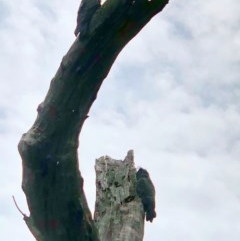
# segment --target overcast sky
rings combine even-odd
[[[144,241],[240,241],[240,235],[240,13],[240,0],[234,0],[189,0],[170,0],[168,6],[145,27],[125,48],[119,56],[102,86],[81,133],[80,144],[80,168],[85,181],[87,199],[93,212],[95,197],[95,176],[94,167],[95,159],[106,154],[117,159],[123,159],[129,149],[134,149],[136,166],[147,168],[156,187],[157,217],[152,224],[146,223]],[[56,0],[0,0],[0,161],[0,241],[17,240],[33,241],[34,239],[26,227],[24,221],[12,202],[11,195],[14,195],[21,209],[28,214],[25,196],[21,189],[21,160],[17,151],[17,144],[22,134],[30,128],[37,115],[36,109],[47,93],[51,79],[54,75],[62,58],[74,41],[74,31],[79,0],[62,1]]]

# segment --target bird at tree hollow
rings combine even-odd
[[[155,188],[149,176],[149,174],[146,169],[141,168],[137,171],[136,176],[136,181],[137,179],[136,186],[136,190],[138,195],[141,199],[146,215],[146,221],[148,221],[152,222],[155,217],[156,217],[155,206]]]
[[[82,37],[83,36],[87,34],[89,27],[90,22],[92,18],[95,13],[101,6],[101,1],[99,0],[82,0],[80,6],[78,10],[77,19],[77,25],[74,32],[75,36],[79,35],[77,34],[80,33]]]

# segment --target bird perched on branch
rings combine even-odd
[[[146,169],[141,168],[137,171],[136,176],[137,181],[136,186],[136,190],[138,195],[141,199],[144,209],[144,210],[146,213],[146,221],[148,221],[152,222],[155,217],[156,217],[155,206],[155,188],[149,176],[149,174]]]
[[[77,19],[77,25],[74,32],[75,36],[77,36],[79,32],[81,35],[82,36],[86,35],[89,28],[90,20],[91,22],[92,17],[95,13],[101,6],[101,1],[99,0],[82,0],[80,6],[78,10]]]

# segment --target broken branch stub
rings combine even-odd
[[[95,164],[96,178],[96,198],[94,218],[98,231],[100,240],[103,241],[107,240],[116,241],[142,241],[144,232],[144,212],[141,200],[136,193],[136,169],[134,163],[133,151],[129,150],[124,160],[116,160],[108,156],[104,156],[97,159]]]

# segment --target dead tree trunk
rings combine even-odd
[[[120,51],[150,20],[156,14],[161,11],[169,0],[107,0],[95,13],[89,21],[88,26],[88,34],[83,36],[79,35],[63,59],[57,72],[51,82],[50,88],[45,99],[38,107],[38,115],[36,121],[27,133],[23,134],[18,146],[19,151],[22,158],[23,173],[22,188],[25,193],[31,216],[24,218],[30,230],[38,241],[98,241],[98,235],[86,201],[83,189],[83,181],[78,166],[78,137],[91,106],[103,81]]]
[[[96,160],[95,168],[96,172],[96,198],[94,218],[98,231],[100,240],[103,241],[109,240],[114,241],[143,241],[144,225],[144,217],[145,217],[142,203],[136,192],[136,170],[134,164],[133,151],[129,151],[126,157],[123,161],[113,159],[108,156],[104,156]]]

